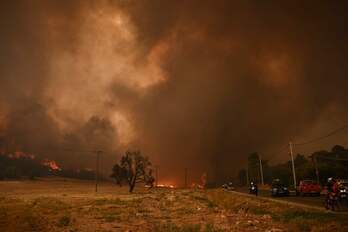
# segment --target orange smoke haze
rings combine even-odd
[[[48,158],[47,163],[53,170],[59,168],[54,160],[63,168],[83,169],[87,167],[94,167],[95,155],[94,150],[103,150],[101,157],[101,171],[108,176],[112,166],[128,148],[139,149],[150,158],[153,164],[159,166],[160,179],[169,180],[162,184],[180,186],[184,181],[184,171],[187,167],[189,183],[200,182],[202,173],[206,173],[205,181],[215,180],[226,181],[245,165],[246,155],[254,151],[264,152],[263,157],[273,162],[288,159],[287,154],[278,154],[270,158],[271,151],[288,143],[289,139],[303,139],[343,124],[348,116],[346,86],[348,86],[346,58],[348,54],[346,39],[347,4],[330,1],[238,1],[223,0],[219,1],[133,0],[108,1],[104,0],[76,0],[72,1],[50,0],[25,1],[13,0],[0,3],[0,119],[0,150],[20,150],[28,154],[34,154],[41,159]],[[342,142],[345,136],[341,135],[327,144]],[[301,151],[307,153],[319,147]]]

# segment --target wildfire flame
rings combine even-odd
[[[52,170],[61,170],[61,168],[59,167],[55,161],[47,159],[43,160],[42,164],[48,167]]]
[[[166,188],[175,188],[175,186],[173,185],[163,184],[159,184],[155,187]]]
[[[21,151],[17,151],[12,154],[10,154],[7,156],[13,159],[25,158],[34,159],[35,157],[35,155],[31,154],[27,153],[29,154],[27,154]]]

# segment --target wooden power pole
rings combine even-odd
[[[187,168],[185,168],[185,188],[187,188],[187,176],[188,172]]]
[[[260,155],[258,155],[259,159],[260,173],[261,180],[261,184],[264,185],[264,180],[263,171],[262,160]]]
[[[95,192],[98,192],[98,188],[99,176],[99,163],[101,151],[96,151],[96,163],[95,178]]]
[[[295,191],[297,187],[296,174],[294,161],[293,152],[293,146],[292,142],[289,142],[289,146],[291,159],[292,165],[292,171],[293,175],[294,185]]]
[[[246,185],[248,186],[250,182],[249,181],[249,164],[248,162],[246,169],[246,177],[247,181]]]
[[[155,167],[155,184],[157,188],[158,186],[158,171],[159,167],[157,164]]]
[[[320,181],[319,183],[320,179],[319,176],[318,161],[317,157],[314,155],[312,155],[312,159],[315,167],[316,177],[317,182],[319,185]]]

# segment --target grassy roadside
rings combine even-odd
[[[337,231],[348,231],[346,216],[325,213],[320,211],[306,210],[293,206],[285,207],[280,203],[228,193],[218,190],[172,189],[152,189],[151,191],[139,189],[133,194],[128,194],[127,189],[105,184],[97,194],[93,192],[94,183],[66,181],[51,181],[27,182],[17,183],[0,183],[0,232],[44,231],[59,232],[64,231],[69,232],[82,231],[87,232],[136,231],[202,232],[223,231],[263,232],[298,231],[327,231],[333,229]]]
[[[208,198],[205,191],[197,190],[182,190],[156,190],[146,193],[123,194],[115,191],[114,195],[106,194],[77,194],[72,195],[63,193],[53,195],[31,194],[29,198],[22,195],[0,197],[0,231],[20,232],[25,231],[47,231],[58,232],[62,231],[73,232],[77,231],[96,232],[126,231],[191,232],[244,231],[269,231],[273,228],[283,228],[280,223],[272,223],[271,219],[266,219],[257,215],[245,215],[228,212],[220,208]]]
[[[262,215],[273,218],[271,219],[288,225],[289,230],[298,231],[327,231],[331,230],[340,231],[348,231],[348,216],[343,214],[336,214],[328,212],[306,209],[302,209],[294,206],[290,206],[262,199],[251,197],[236,195],[232,193],[219,190],[207,190],[207,199],[213,204],[239,214],[247,214]]]

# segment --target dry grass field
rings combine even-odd
[[[54,178],[34,181],[22,181],[0,182],[0,231],[67,231],[71,232],[78,231],[196,231],[322,231],[334,230],[339,231],[348,231],[348,219],[346,215],[339,215],[318,211],[310,211],[280,204],[263,200],[235,195],[221,190],[210,190],[156,189],[149,190],[138,187],[134,193],[129,194],[126,188],[120,188],[110,183],[101,183],[98,194],[94,192],[94,183],[89,181],[66,180]]]

